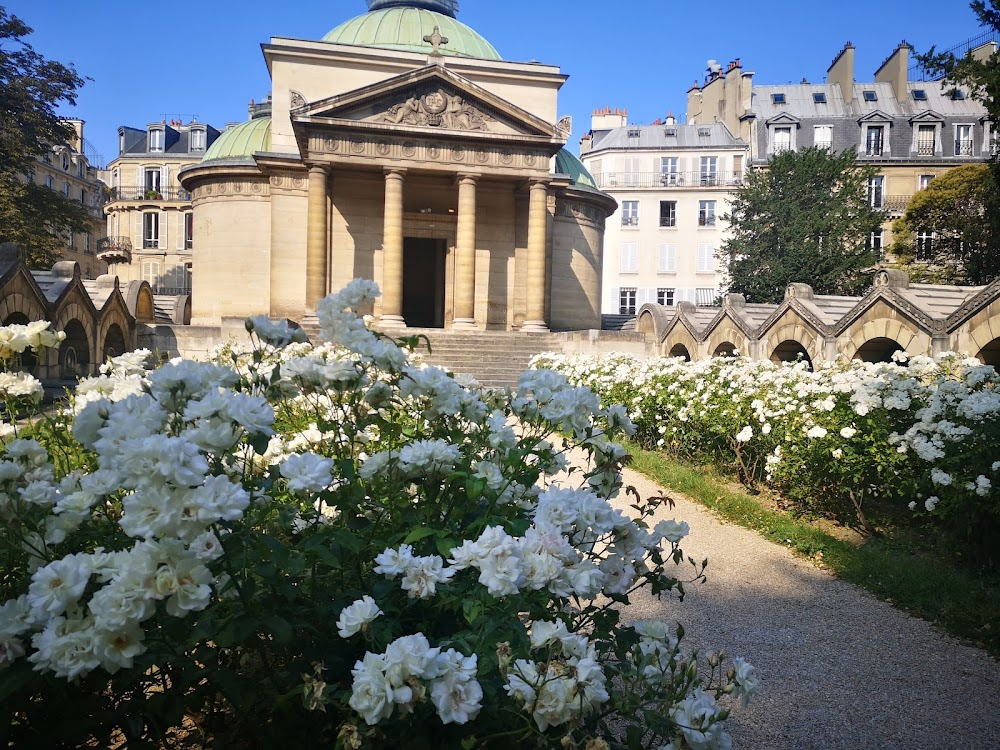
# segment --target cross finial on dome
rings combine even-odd
[[[434,26],[432,34],[423,37],[423,41],[432,45],[432,49],[431,56],[439,57],[443,56],[439,48],[442,44],[448,44],[450,40],[440,34],[440,30],[438,26]]]
[[[422,8],[443,14],[454,18],[458,11],[458,0],[367,0],[369,11],[373,11],[396,7],[407,7]]]

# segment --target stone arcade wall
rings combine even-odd
[[[789,362],[802,357],[814,362],[842,358],[885,362],[897,351],[931,356],[948,351],[967,353],[989,364],[1000,367],[1000,280],[981,287],[912,284],[903,271],[881,271],[871,292],[860,298],[814,294],[808,284],[790,284],[781,305],[748,304],[741,294],[728,295],[722,307],[697,307],[685,302],[673,307],[645,304],[639,311],[636,329],[650,337],[659,353],[696,359],[738,353],[758,359]]]

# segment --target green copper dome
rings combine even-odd
[[[597,183],[589,172],[579,158],[563,147],[556,155],[556,173],[569,175],[576,185],[589,188],[598,189]]]
[[[392,7],[369,12],[347,21],[330,31],[322,40],[326,42],[422,53],[430,53],[433,48],[423,37],[433,35],[434,28],[438,27],[440,35],[449,41],[440,43],[439,50],[442,55],[475,58],[498,61],[502,59],[494,47],[474,30],[450,16],[420,7]]]
[[[203,157],[202,162],[244,160],[252,161],[253,154],[259,151],[269,151],[271,147],[271,117],[259,117],[226,130],[214,142]]]

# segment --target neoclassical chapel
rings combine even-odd
[[[356,277],[374,278],[384,291],[373,312],[385,326],[534,331],[600,328],[602,243],[605,220],[617,208],[614,199],[600,191],[577,158],[564,149],[571,126],[558,116],[558,94],[567,77],[554,65],[505,61],[486,39],[456,19],[456,0],[368,0],[368,12],[342,23],[318,41],[277,38],[262,46],[273,89],[266,102],[251,106],[251,119],[221,135],[200,163],[184,170],[180,180],[193,193],[195,246],[191,323],[217,326],[225,318],[261,314],[303,320],[322,297]]]

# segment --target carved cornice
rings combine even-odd
[[[220,179],[222,180],[205,180],[192,190],[192,199],[198,201],[213,198],[265,198],[270,196],[270,186],[264,179],[248,180]]]

